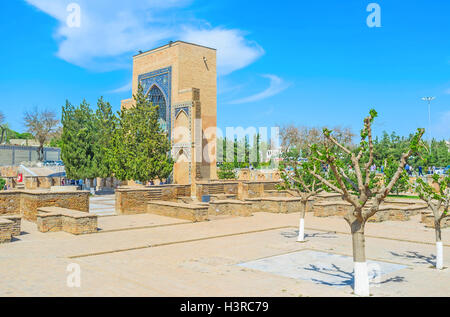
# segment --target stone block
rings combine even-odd
[[[322,200],[322,201],[314,203],[313,208],[314,216],[319,217],[340,216],[344,216],[353,209],[353,206],[349,203],[341,200],[333,201]]]
[[[11,221],[13,223],[11,229],[11,234],[13,237],[18,236],[20,236],[21,232],[21,221],[22,217],[19,215],[8,215],[1,218]]]
[[[98,228],[98,217],[95,215],[89,214],[74,210],[56,207],[48,207],[44,208],[39,208],[37,218],[37,227],[40,232],[50,232],[63,231],[75,235],[89,234],[97,232]]]
[[[209,215],[228,215],[246,217],[252,216],[252,202],[247,202],[236,200],[217,200],[209,202]]]
[[[208,221],[208,208],[209,208],[207,204],[188,204],[180,203],[165,201],[160,201],[156,200],[154,201],[150,201],[147,205],[147,213],[153,214],[175,218],[187,220],[194,222]]]
[[[422,223],[428,228],[435,228],[435,221],[433,213],[430,211],[425,211],[421,213],[421,223]],[[450,216],[445,216],[441,221],[441,229],[447,228],[450,227]]]
[[[12,221],[5,219],[0,218],[0,244],[5,243],[7,243],[11,242],[12,236],[12,229],[14,224]]]
[[[292,197],[261,197],[259,198],[249,198],[244,201],[252,202],[253,208],[253,212],[283,213],[291,213],[300,212],[302,207],[301,206],[301,199]]]

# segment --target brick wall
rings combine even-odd
[[[89,212],[89,193],[85,191],[63,192],[35,191],[26,190],[22,191],[10,190],[12,191],[0,191],[0,216],[5,215],[13,215],[18,214],[23,215],[24,219],[31,221],[36,221],[37,209],[40,207],[47,207],[54,206],[72,209],[84,212]]]
[[[161,186],[156,186],[140,188],[138,187],[124,187],[116,189],[116,210],[117,214],[132,214],[147,213],[147,203],[153,200],[158,200],[171,201],[176,202],[181,197],[188,196],[185,194],[190,194],[190,186],[178,185],[165,185]]]

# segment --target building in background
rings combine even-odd
[[[211,48],[185,42],[177,41],[164,46],[141,53],[133,57],[133,71],[132,90],[134,95],[137,91],[140,83],[148,99],[155,105],[160,105],[160,123],[164,128],[170,138],[174,163],[173,179],[176,184],[191,184],[196,181],[204,181],[217,178],[216,165],[217,90],[216,50]],[[122,100],[122,107],[127,108],[133,107],[134,99]]]
[[[0,166],[17,166],[25,163],[29,163],[38,162],[38,147],[28,146],[6,145],[0,145]],[[44,161],[59,161],[61,158],[61,150],[58,148],[44,147]]]

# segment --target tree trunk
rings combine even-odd
[[[307,205],[307,200],[305,201],[302,200],[301,203],[302,208],[300,213],[299,232],[298,238],[297,241],[299,242],[303,242],[305,241],[304,236],[304,221]]]
[[[38,160],[39,162],[43,162],[44,161],[43,156],[43,147],[41,146],[39,146],[37,152],[38,156]]]
[[[436,244],[436,268],[439,270],[443,269],[443,244],[441,240],[441,219],[437,220],[435,220],[435,224]]]
[[[369,282],[367,266],[366,258],[365,253],[365,241],[364,230],[365,222],[355,218],[351,220],[353,221],[348,221],[351,227],[353,247],[354,274],[354,294],[362,296],[369,296]]]

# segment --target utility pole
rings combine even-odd
[[[426,101],[428,104],[428,119],[429,131],[428,138],[429,136],[430,146],[431,146],[432,137],[431,134],[431,101],[432,101],[436,98],[434,97],[423,97],[422,100]]]

